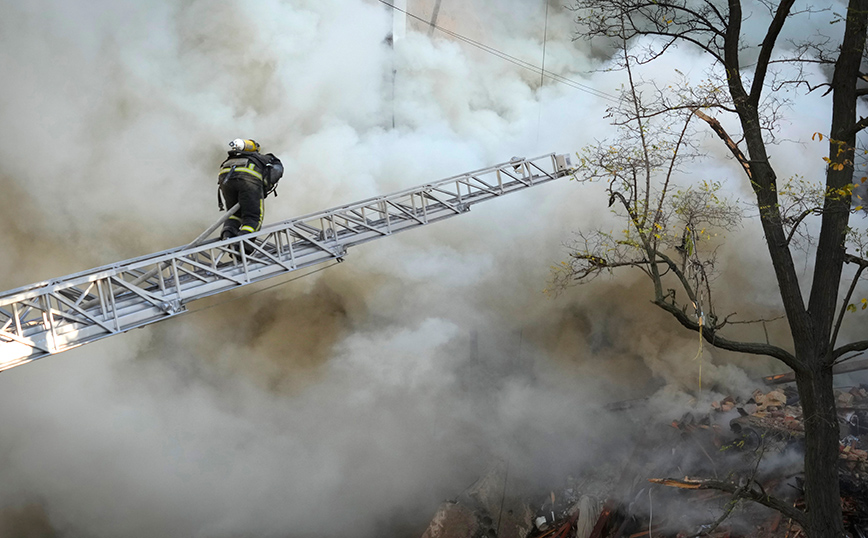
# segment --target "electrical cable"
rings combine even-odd
[[[544,0],[545,4],[544,31],[542,54],[540,77],[540,91],[544,84],[545,63],[546,55],[547,34],[548,12],[548,0]],[[539,137],[541,122],[542,102],[541,98],[539,102],[538,113],[537,138],[537,142],[539,141]]]
[[[540,85],[542,86],[544,82],[545,64],[547,37],[548,8],[548,0],[545,0],[546,7],[545,12],[544,30],[543,47],[542,55],[541,72],[541,80]]]
[[[381,3],[412,18],[439,30],[448,35],[456,39],[464,42],[525,69],[538,73],[555,81],[603,99],[615,102],[619,101],[618,97],[593,88],[549,71],[546,71],[533,63],[525,61],[510,55],[493,47],[489,46],[437,25],[405,10],[397,7],[385,0],[377,0]]]

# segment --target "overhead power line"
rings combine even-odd
[[[473,46],[523,68],[560,83],[603,99],[615,102],[619,101],[618,97],[612,95],[549,71],[535,64],[510,55],[500,50],[447,29],[432,22],[395,6],[386,0],[377,0],[381,3],[412,18],[430,26],[458,40]]]

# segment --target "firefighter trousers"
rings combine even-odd
[[[227,207],[231,208],[238,202],[241,208],[226,221],[221,234],[221,238],[234,237],[246,233],[258,231],[261,227],[264,216],[264,200],[265,192],[261,181],[253,178],[230,176],[221,184],[220,189]]]

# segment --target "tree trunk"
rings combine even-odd
[[[854,152],[858,130],[854,128],[857,120],[857,82],[860,78],[868,23],[868,0],[850,0],[846,18],[847,22],[832,80],[832,119],[830,127],[829,159],[833,165],[828,167],[826,181],[827,194],[825,199],[808,310],[814,323],[814,336],[817,341],[829,342],[832,348],[835,343],[830,341],[834,316],[838,303],[839,289],[845,253],[845,240],[849,221],[851,201],[849,196],[834,196],[835,190],[844,188],[853,181],[854,167]]]
[[[841,508],[839,468],[839,431],[832,379],[832,364],[828,357],[835,345],[831,338],[832,327],[839,299],[839,289],[845,253],[845,234],[848,226],[850,201],[848,196],[835,196],[833,192],[851,183],[853,176],[853,149],[856,144],[856,82],[859,78],[868,26],[868,0],[850,0],[842,44],[832,80],[833,100],[829,158],[834,165],[828,168],[826,181],[827,193],[823,212],[808,310],[812,331],[810,335],[796,330],[792,332],[801,366],[796,372],[796,380],[803,408],[806,439],[805,470],[805,495],[810,536],[836,538],[844,536]],[[801,353],[808,345],[813,348],[811,354]]]
[[[808,369],[796,372],[796,381],[800,396],[804,416],[805,436],[805,496],[809,528],[805,530],[810,538],[841,538],[844,534],[841,507],[838,464],[839,456],[839,428],[835,404],[831,367],[820,365],[825,361],[814,359],[805,362],[813,366]]]

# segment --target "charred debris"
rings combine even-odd
[[[706,410],[689,412],[666,423],[644,424],[647,429],[619,461],[605,461],[564,478],[559,486],[531,495],[507,491],[508,462],[499,462],[465,492],[441,505],[421,538],[688,538],[707,536],[714,538],[800,538],[806,534],[785,511],[804,507],[802,476],[804,440],[804,419],[797,392],[782,375],[765,379],[770,385],[746,398],[726,397],[712,402]],[[868,538],[868,384],[836,388],[840,436],[839,470],[845,529],[851,538]],[[640,407],[644,400],[632,400],[606,406],[614,420]],[[753,501],[770,495],[782,502],[779,511]]]

